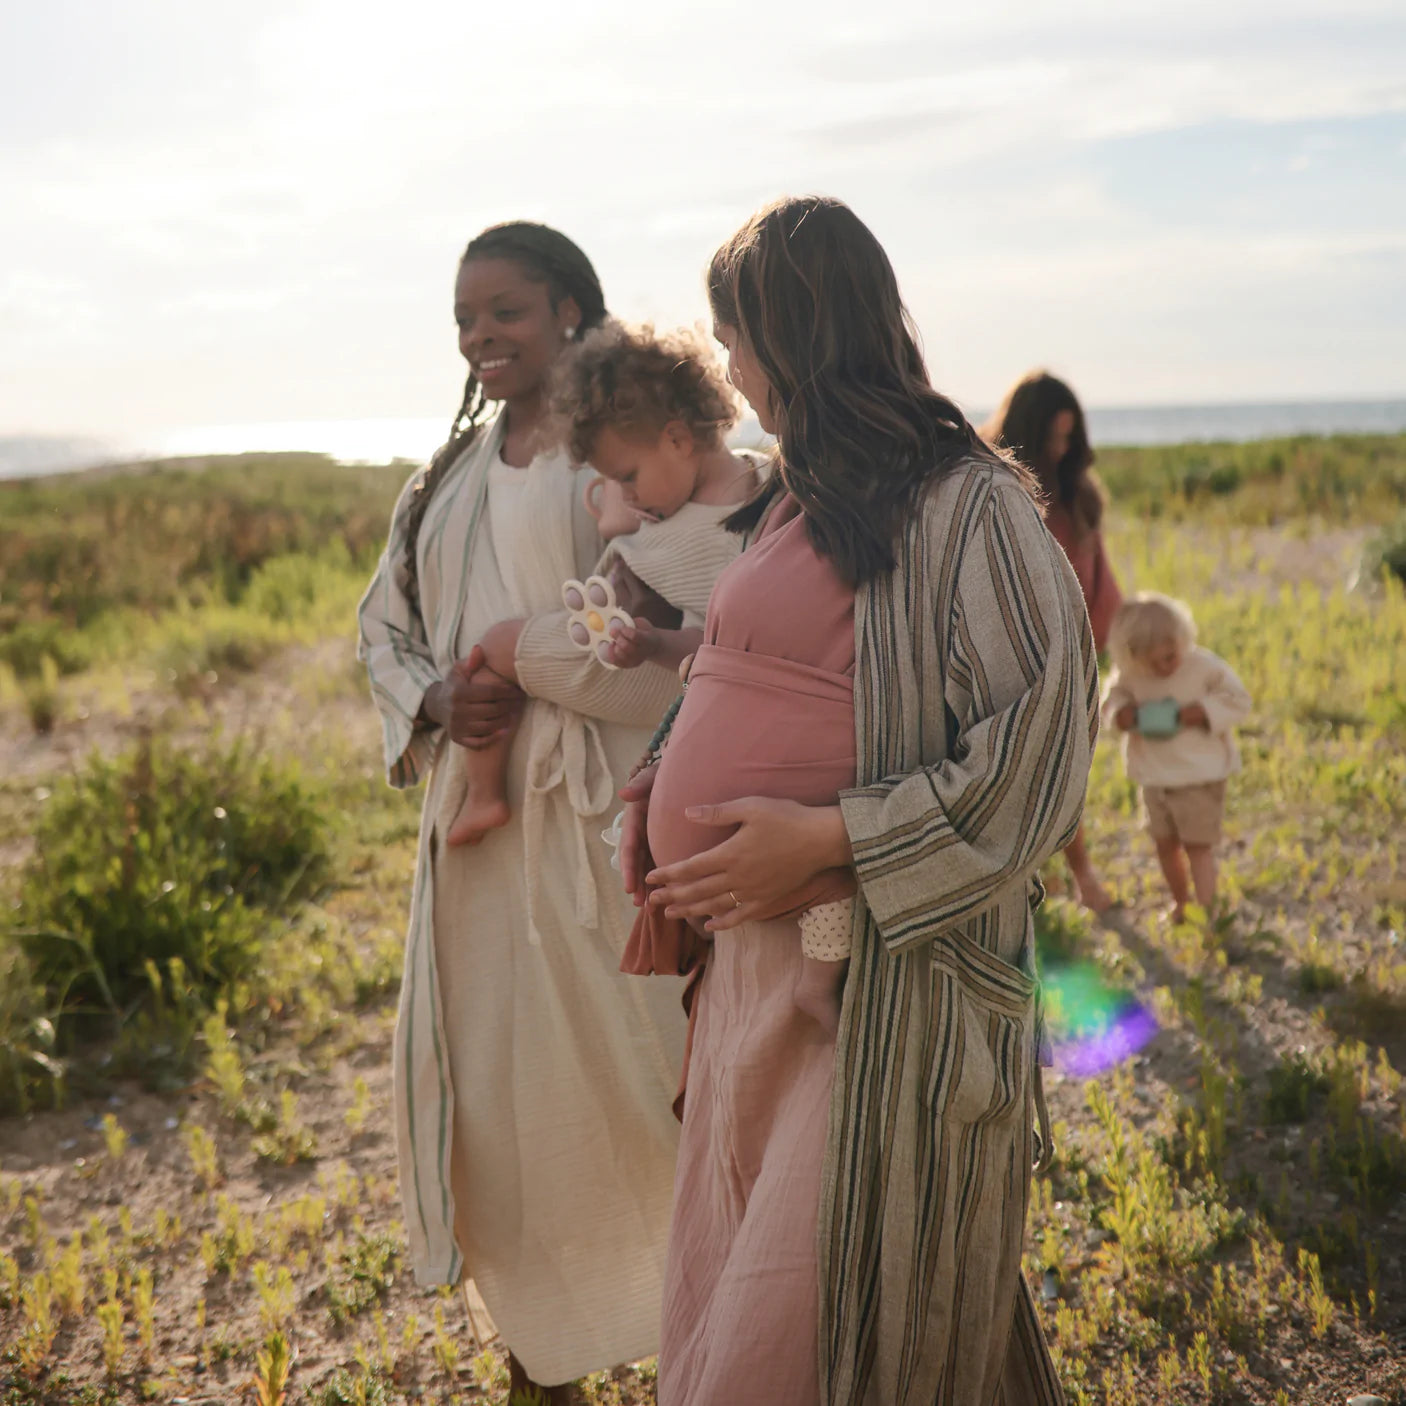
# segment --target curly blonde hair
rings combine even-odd
[[[1160,644],[1173,639],[1182,650],[1189,650],[1197,640],[1196,625],[1189,606],[1183,601],[1155,592],[1138,592],[1123,602],[1113,620],[1109,636],[1109,653],[1115,665],[1124,673],[1136,670],[1138,663]]]
[[[575,463],[588,463],[601,431],[608,427],[629,438],[655,438],[672,422],[682,422],[704,447],[717,447],[738,419],[737,397],[702,338],[684,329],[657,335],[651,325],[630,326],[611,320],[590,332],[557,362],[549,401],[556,434]]]

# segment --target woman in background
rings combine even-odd
[[[1106,650],[1109,630],[1123,598],[1100,533],[1107,494],[1096,472],[1083,409],[1069,386],[1045,370],[1034,370],[1022,378],[1009,392],[982,432],[990,444],[1010,451],[1036,474],[1046,499],[1045,524],[1069,558],[1084,597],[1096,648],[1101,654]],[[1080,902],[1093,913],[1105,913],[1114,903],[1092,867],[1082,825],[1064,853]]]

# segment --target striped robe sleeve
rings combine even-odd
[[[940,527],[944,540],[929,547],[958,552],[954,587],[934,601],[949,742],[946,756],[935,764],[842,794],[841,803],[863,897],[887,946],[894,952],[937,937],[986,910],[1011,883],[1032,877],[1040,864],[1067,843],[1078,826],[1097,723],[1098,685],[1092,638],[1074,574],[1027,494],[1015,483],[990,477],[964,504],[960,522]]]
[[[367,669],[373,700],[382,721],[384,759],[388,781],[395,788],[415,786],[431,765],[440,730],[419,720],[421,704],[428,688],[441,679],[419,610],[407,593],[404,560],[407,508],[420,477],[417,473],[406,486],[393,514],[388,541],[377,570],[358,608],[358,656]]]

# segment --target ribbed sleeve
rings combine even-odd
[[[606,556],[616,555],[644,583],[685,614],[685,624],[697,627],[703,623],[712,589],[720,573],[741,553],[742,538],[722,527],[723,520],[735,510],[735,505],[709,505],[688,503],[669,518],[656,523],[645,523],[634,534],[614,539]]]
[[[564,611],[535,616],[526,622],[519,637],[515,663],[519,684],[530,696],[544,699],[574,712],[611,723],[653,728],[681,690],[675,671],[650,662],[629,670],[609,670],[590,654],[575,647],[567,634],[568,613]]]

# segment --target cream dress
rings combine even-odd
[[[634,912],[599,834],[618,808],[615,793],[678,687],[666,669],[610,672],[569,645],[559,594],[562,580],[590,572],[602,546],[581,501],[578,475],[560,458],[540,458],[527,469],[512,469],[500,459],[501,423],[487,427],[440,483],[418,537],[420,613],[408,602],[398,561],[409,489],[397,509],[387,553],[361,609],[362,646],[384,727],[392,783],[409,784],[430,769],[394,1056],[396,1113],[406,1225],[417,1276],[427,1284],[470,1277],[505,1341],[535,1380],[552,1385],[656,1351],[677,1131],[671,1108],[685,1032],[677,982],[626,978],[617,969]],[[507,790],[514,820],[473,848],[447,849],[439,839],[462,800],[463,768],[448,762],[443,735],[414,725],[423,693],[498,620],[532,615],[518,648],[519,677],[531,697],[512,746]]]

